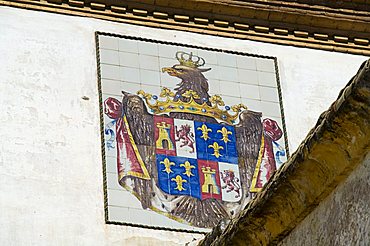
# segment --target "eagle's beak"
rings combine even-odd
[[[162,69],[162,73],[169,72],[173,70],[174,69],[169,67],[165,67],[163,68]]]
[[[163,69],[162,67],[162,71],[163,73],[167,72],[170,76],[177,76],[178,74],[178,72],[176,71],[177,70],[171,67],[164,67]]]

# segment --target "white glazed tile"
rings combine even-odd
[[[143,85],[142,83],[141,88],[144,92],[149,93],[153,95],[157,95],[158,96],[160,94],[161,90],[159,86]]]
[[[246,98],[242,98],[242,103],[250,110],[258,112],[262,112],[262,108],[261,101],[257,100],[249,99]]]
[[[159,53],[159,57],[162,57],[176,59],[176,54],[178,50],[178,47],[174,46],[165,45],[163,44],[159,44],[158,47]]]
[[[209,92],[210,96],[217,94],[220,94],[220,81],[216,79],[213,79],[208,81],[209,85]]]
[[[136,224],[147,225],[151,225],[151,214],[155,212],[141,209],[137,209],[129,208],[129,211],[130,221],[132,221]]]
[[[177,83],[178,85],[181,81],[180,79],[172,76],[170,76],[167,74],[162,73],[160,76],[161,76],[161,82],[160,84],[162,87],[173,88],[177,87]]]
[[[118,190],[127,191],[119,184],[118,179],[118,175],[114,173],[108,173],[106,174],[107,182],[107,189],[114,190]]]
[[[266,87],[260,86],[259,89],[261,97],[261,100],[264,101],[279,102],[278,91],[278,89],[273,87]]]
[[[111,155],[113,156],[106,156],[106,172],[112,173],[116,175],[117,175],[118,171],[117,173],[117,162],[116,155]]]
[[[124,39],[119,39],[119,51],[121,51],[133,53],[138,53],[138,41],[134,40]]]
[[[239,68],[251,70],[255,70],[257,69],[256,62],[256,58],[254,58],[246,56],[237,56],[237,67]]]
[[[256,63],[258,72],[259,71],[263,71],[266,72],[275,73],[275,68],[274,61],[273,59],[259,58]]]
[[[138,90],[139,91],[141,87],[140,88],[140,84],[127,82],[123,81],[121,84],[121,91],[124,91],[129,93],[136,94]]]
[[[219,66],[236,67],[237,63],[236,59],[236,55],[224,53],[217,53],[217,61]]]
[[[211,81],[212,79],[216,79],[219,80],[219,70],[220,70],[218,66],[216,65],[212,65],[205,68],[210,68],[212,69],[208,71],[203,73],[203,74],[207,79]]]
[[[275,103],[271,102],[261,101],[261,105],[263,113],[263,115],[268,115],[277,117],[281,117],[280,108],[280,107],[279,103]]]
[[[277,84],[276,77],[275,73],[262,72],[258,72],[258,81],[259,85],[264,86],[273,87],[277,88]]]
[[[108,220],[110,221],[119,222],[123,222],[130,223],[129,218],[129,208],[124,207],[108,206]]]
[[[140,54],[139,57],[139,65],[141,69],[153,70],[154,71],[160,72],[159,64],[159,60],[158,57],[154,56],[144,55]]]
[[[119,62],[120,66],[131,67],[135,68],[139,68],[139,55],[135,53],[119,52]]]
[[[114,50],[109,50],[101,49],[100,52],[100,62],[103,64],[119,65],[119,52]]]
[[[140,54],[154,56],[158,56],[158,48],[157,44],[149,42],[138,42],[138,49]]]
[[[238,81],[245,84],[249,84],[258,85],[258,73],[256,71],[243,69],[238,69]]]
[[[245,84],[240,84],[240,89],[241,97],[244,98],[259,100],[260,100],[259,86],[255,85]]]
[[[168,228],[172,228],[172,222],[173,220],[169,218],[164,215],[163,215],[156,213],[152,213],[150,216],[151,225],[156,226],[158,226]]]
[[[242,103],[242,101],[240,97],[236,97],[226,96],[222,95],[222,99],[224,100],[225,104],[225,105],[230,106],[236,105]]]
[[[115,37],[111,37],[100,35],[99,36],[99,45],[100,49],[107,49],[114,50],[118,50],[118,41],[119,39]]]
[[[161,73],[162,68],[168,67],[172,67],[174,65],[179,63],[178,61],[173,59],[160,57],[159,59],[159,63],[160,71]]]
[[[231,81],[238,81],[238,70],[236,68],[232,67],[219,66],[218,69],[218,76],[220,80]]]
[[[101,64],[100,66],[101,72],[101,77],[104,79],[120,80],[121,79],[121,75],[119,66],[109,65],[105,64]]]
[[[133,194],[128,191],[124,190],[118,190],[108,189],[108,205],[115,206],[126,207],[138,209],[142,209],[141,203]]]
[[[145,70],[141,69],[140,72],[140,80],[141,84],[143,84],[157,86],[159,87],[160,85],[160,75],[158,72],[149,70]]]
[[[121,71],[122,80],[127,82],[136,83],[140,83],[140,74],[139,69],[135,68],[124,67],[120,67]]]
[[[210,65],[216,65],[217,63],[217,54],[218,53],[209,51],[203,50],[198,50],[198,55],[205,60],[205,66],[203,67],[210,67]]]
[[[101,82],[102,87],[102,91],[107,94],[114,95],[118,95],[116,96],[122,95],[121,90],[121,81],[105,79],[102,79]]]
[[[220,94],[228,96],[236,97],[240,97],[241,94],[240,91],[239,83],[228,81],[222,81],[221,79],[220,84]]]

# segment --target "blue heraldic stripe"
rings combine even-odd
[[[200,122],[194,122],[195,130],[195,134],[197,153],[197,158],[200,159],[218,162],[232,163],[238,165],[238,155],[237,151],[236,142],[235,130],[233,126]]]
[[[169,194],[174,195],[186,195],[201,199],[200,185],[199,180],[198,165],[196,159],[174,156],[156,155],[156,159],[158,174],[158,184],[161,190]]]

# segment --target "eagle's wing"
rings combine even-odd
[[[240,120],[236,127],[235,126],[236,134],[237,146],[239,158],[239,164],[240,174],[243,190],[243,198],[251,198],[251,194],[248,192],[250,187],[254,171],[257,161],[261,143],[261,138],[263,130],[262,122],[261,121],[262,113],[248,110],[244,110],[239,116]]]
[[[122,103],[124,112],[127,118],[128,124],[135,143],[150,175],[153,177],[156,173],[155,156],[154,139],[153,116],[149,114],[143,100],[139,96],[123,92],[123,99]],[[151,207],[151,196],[153,193],[152,181],[134,177],[127,177],[134,183],[131,186],[141,202],[143,208]]]

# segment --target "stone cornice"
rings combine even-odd
[[[199,245],[275,245],[283,238],[301,221],[324,199],[334,190],[337,185],[347,178],[352,171],[360,164],[370,149],[370,59],[362,65],[357,74],[341,92],[338,99],[331,105],[330,109],[321,115],[316,125],[298,149],[268,183],[264,188],[230,224],[222,231],[219,227],[211,231]]]
[[[194,32],[220,36],[274,43],[293,46],[304,47],[356,54],[370,55],[370,13],[367,8],[356,10],[365,3],[352,4],[355,8],[334,8],[338,5],[321,5],[309,4],[310,0],[292,1],[264,1],[260,0],[244,1],[220,0],[216,1],[206,0],[146,0],[136,1],[96,0],[92,1],[72,0],[16,0],[10,1],[0,0],[1,5],[72,15],[89,17],[112,21],[162,28]]]

